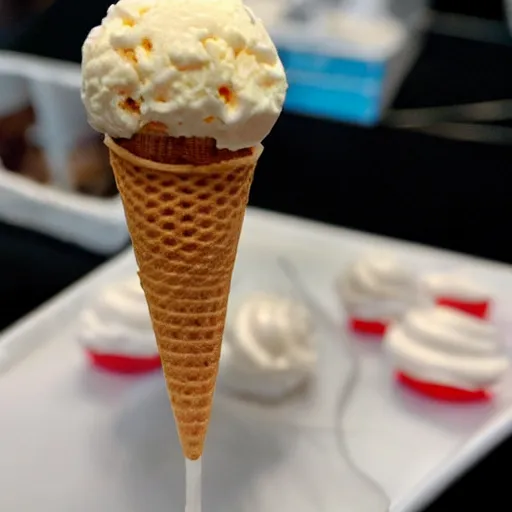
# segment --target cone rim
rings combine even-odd
[[[180,164],[166,164],[150,160],[136,155],[119,145],[109,136],[105,134],[104,143],[108,149],[122,159],[131,163],[132,165],[161,172],[167,172],[177,174],[209,174],[216,171],[222,172],[226,172],[226,166],[251,164],[259,159],[264,149],[262,145],[260,144],[252,149],[252,155],[204,165]]]

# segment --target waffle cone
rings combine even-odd
[[[252,149],[234,153],[221,153],[206,139],[176,139],[161,136],[137,135],[133,139],[116,141],[106,138],[117,183],[122,198],[143,288],[146,296],[159,349],[168,390],[185,456],[193,461],[201,456],[210,416],[218,368],[232,273],[253,174],[260,152]]]

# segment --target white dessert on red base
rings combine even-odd
[[[80,330],[79,339],[94,364],[112,371],[124,373],[139,373],[153,370],[160,367],[160,360],[146,300],[137,275],[116,283],[101,290],[96,300],[80,314]]]
[[[458,401],[478,400],[488,398],[492,395],[492,386],[499,381],[510,365],[501,345],[499,335],[495,326],[488,322],[455,309],[441,306],[411,309],[400,322],[393,325],[386,334],[384,343],[400,381],[421,392],[435,398]]]
[[[313,337],[313,320],[308,310],[301,304],[282,297],[266,294],[256,294],[247,298],[228,318],[222,350],[220,377],[220,384],[232,391],[261,398],[280,399],[307,382],[313,373],[316,361],[316,349]]]
[[[422,299],[442,305],[459,309],[469,314],[482,318],[487,318],[492,300],[490,292],[462,272],[454,272],[450,273],[435,273],[426,275],[420,278],[418,289]]]
[[[414,300],[415,290],[415,282],[413,274],[397,259],[389,253],[372,253],[364,256],[351,265],[338,281],[338,290],[349,316],[349,325],[354,331],[367,334],[382,335],[391,321],[395,320],[401,316]]]

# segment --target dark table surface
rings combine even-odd
[[[386,127],[365,128],[285,114],[266,143],[266,149],[255,180],[251,201],[254,205],[349,227],[446,248],[512,263],[512,246],[509,242],[508,223],[512,216],[510,165],[512,161],[512,147],[455,141]],[[512,90],[512,46],[502,46],[431,34],[427,39],[424,51],[395,101],[396,108],[417,107],[507,98]],[[4,298],[0,314],[0,330],[105,261],[104,258],[31,232],[0,223],[0,245],[1,291]],[[429,512],[470,509],[491,495],[510,503],[503,467],[512,457],[512,441],[508,440],[429,508]],[[53,55],[77,60],[79,54],[76,45],[61,45],[57,47],[66,55]],[[52,55],[51,51],[43,48],[40,53]],[[24,49],[34,50],[26,40]]]

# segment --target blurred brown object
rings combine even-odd
[[[39,12],[49,7],[55,0],[0,0],[0,17],[2,25],[18,21],[31,14]]]
[[[27,148],[26,133],[29,128],[35,121],[35,115],[33,107],[29,106],[19,111],[0,118],[0,158],[7,169],[14,171],[19,171],[23,158],[25,152]]]
[[[50,173],[44,150],[36,146],[29,145],[24,153],[19,171],[20,174],[33,181],[43,184],[47,184],[50,179]]]
[[[116,189],[114,177],[110,164],[108,151],[101,140],[95,138],[80,143],[72,152],[70,156],[70,169],[72,182],[76,190],[84,194],[103,197],[108,196],[112,196],[116,194]]]

